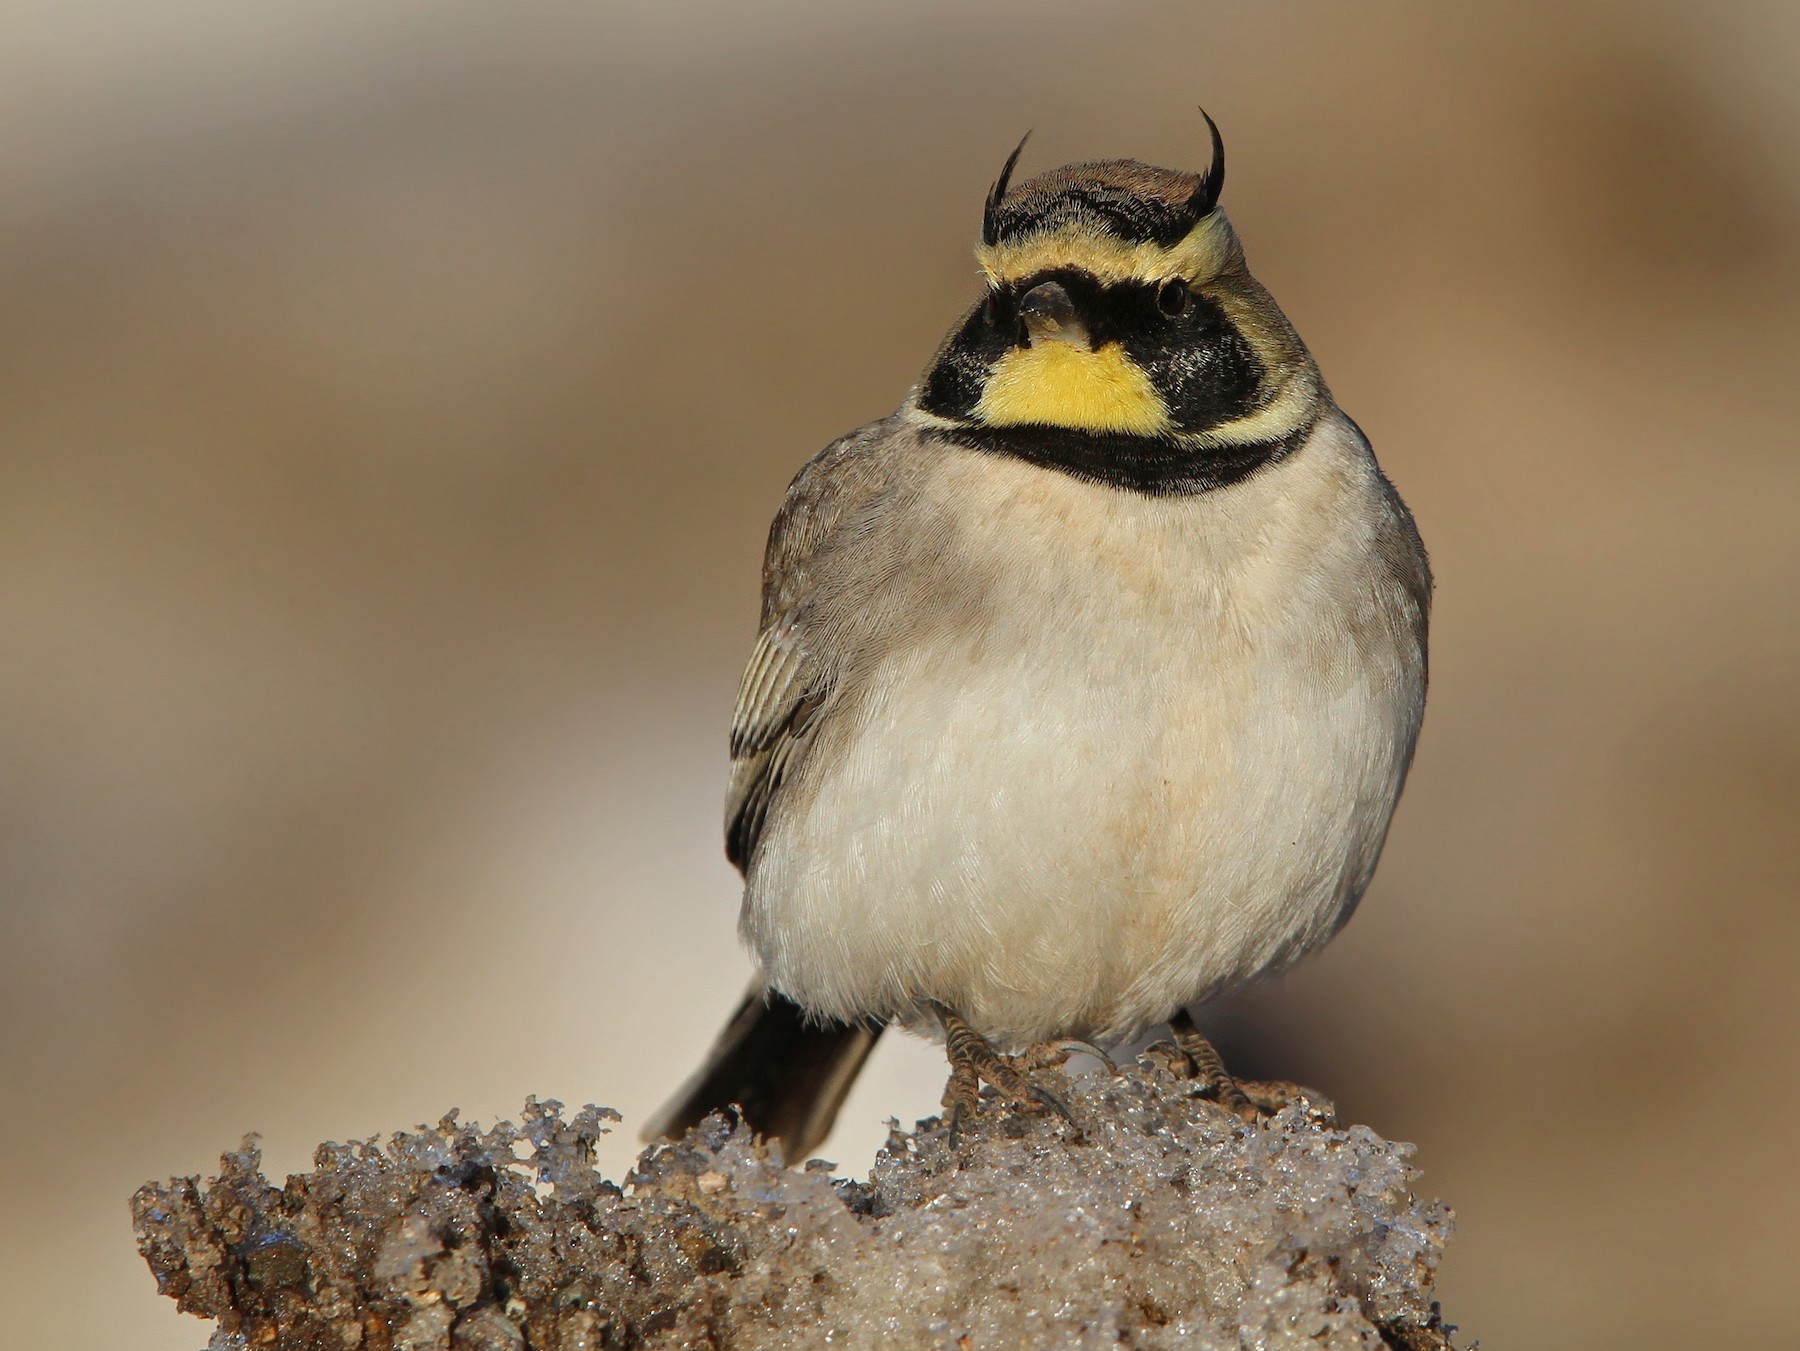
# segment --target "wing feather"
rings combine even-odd
[[[732,775],[726,813],[727,858],[741,870],[746,868],[762,832],[773,799],[796,755],[803,747],[813,714],[829,692],[829,682],[820,664],[805,651],[802,629],[788,616],[763,632],[747,664],[733,720],[731,739]]]
[[[730,750],[734,759],[769,748],[790,714],[795,696],[794,688],[806,663],[796,625],[789,618],[765,630],[759,637],[745,670],[733,716]]]
[[[890,418],[840,439],[815,456],[797,475],[771,527],[764,567],[762,629],[743,674],[731,732],[732,773],[725,818],[727,855],[741,871],[749,865],[783,781],[797,769],[816,715],[831,697],[844,662],[843,615],[856,610],[868,585],[879,577],[867,567],[835,567],[845,553],[862,547],[879,502],[893,488],[897,438],[910,434]]]

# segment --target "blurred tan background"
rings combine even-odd
[[[617,1105],[635,1126],[701,1053],[747,971],[719,839],[725,721],[752,632],[761,539],[790,474],[830,437],[891,409],[971,294],[979,200],[1019,133],[1036,127],[1024,169],[1117,154],[1200,168],[1204,100],[1231,147],[1226,202],[1252,256],[1416,510],[1439,574],[1432,699],[1417,767],[1381,873],[1359,919],[1321,960],[1216,1015],[1242,1063],[1310,1079],[1387,1135],[1420,1141],[1425,1180],[1461,1217],[1441,1288],[1449,1316],[1490,1348],[1776,1344],[1791,1334],[1800,836],[1800,470],[1791,418],[1800,237],[1800,8],[1703,4],[915,6],[366,4],[108,3],[0,8],[0,1081],[0,1263],[14,1276],[7,1346],[198,1348],[206,1329],[157,1298],[129,1238],[125,1198],[143,1179],[210,1170],[245,1130],[262,1131],[272,1172],[304,1168],[312,1145],[463,1111],[489,1120],[533,1094]],[[888,1117],[932,1112],[943,1075],[935,1051],[890,1037],[828,1154],[860,1168]]]

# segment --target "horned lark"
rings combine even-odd
[[[952,1069],[945,1101],[954,1125],[974,1110],[980,1079],[1018,1101],[1049,1101],[1004,1053],[1058,1038],[1115,1044],[1166,1021],[1214,1094],[1238,1111],[1254,1110],[1185,1015],[1187,1007],[1320,947],[1345,923],[1371,879],[1412,754],[1424,704],[1430,572],[1413,520],[1282,311],[1248,271],[1236,233],[1219,207],[1224,148],[1211,117],[1212,166],[1199,176],[1124,160],[1067,166],[1009,188],[1016,149],[987,197],[978,257],[986,291],[955,326],[897,412],[831,444],[798,473],[769,534],[759,636],[743,679],[732,728],[726,851],[746,878],[740,932],[761,966],[757,985],[705,1064],[650,1131],[677,1134],[711,1110],[736,1103],[752,1126],[801,1158],[821,1140],[875,1039],[889,1023],[944,1037]]]

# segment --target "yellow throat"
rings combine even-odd
[[[1094,351],[1053,339],[1009,351],[992,368],[975,412],[989,426],[1040,424],[1100,432],[1152,435],[1168,430],[1171,424],[1166,407],[1145,373],[1127,355],[1119,342],[1109,343]]]

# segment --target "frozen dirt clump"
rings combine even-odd
[[[1389,1143],[1362,1126],[1340,1131],[1300,1103],[1253,1127],[1224,1114],[1182,1081],[1149,1064],[1115,1077],[1096,1073],[1065,1085],[1076,1127],[989,1101],[954,1151],[935,1119],[910,1135],[895,1129],[865,1183],[834,1179],[827,1164],[795,1172],[737,1125],[715,1116],[680,1142],[647,1149],[621,1187],[593,1169],[593,1144],[616,1115],[590,1106],[565,1121],[560,1103],[528,1101],[521,1121],[483,1130],[454,1118],[377,1142],[321,1146],[313,1169],[277,1188],[263,1178],[253,1144],[224,1157],[219,1178],[146,1186],[132,1200],[139,1245],[161,1289],[185,1310],[219,1321],[214,1347],[302,1351],[597,1351],[601,1348],[842,1346],[852,1348],[1199,1348],[1326,1351],[1451,1346],[1431,1295],[1435,1269],[1450,1229],[1449,1211],[1411,1191],[1410,1146]]]

